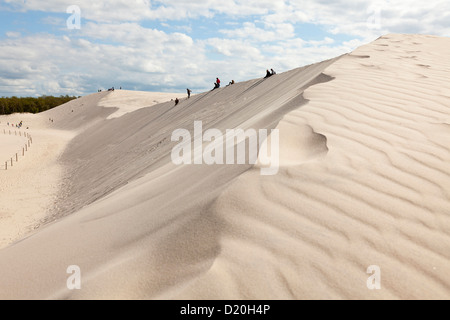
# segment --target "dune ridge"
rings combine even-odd
[[[192,97],[176,106],[171,102],[148,106],[144,99],[112,117],[117,110],[103,106],[107,93],[93,95],[46,113],[61,119],[55,125],[74,134],[59,158],[66,169],[67,185],[60,189],[57,208],[53,208],[47,221],[54,221],[27,238],[0,251],[0,298],[94,299],[448,299],[450,295],[450,196],[449,173],[450,147],[448,143],[450,86],[447,53],[450,39],[427,36],[391,34],[339,58],[287,72],[265,80],[257,79]],[[280,172],[274,176],[261,176],[258,166],[175,166],[170,162],[171,134],[177,128],[192,130],[194,120],[202,120],[206,129],[259,128],[280,129]],[[82,290],[69,291],[66,287],[68,265],[79,265],[82,271]],[[381,290],[367,289],[368,266],[379,266],[382,273]],[[119,100],[135,99],[132,92],[122,92]]]

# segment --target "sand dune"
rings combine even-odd
[[[22,238],[37,228],[48,214],[51,207],[55,205],[64,171],[58,161],[59,156],[64,149],[68,141],[73,138],[74,133],[47,128],[42,118],[31,115],[16,114],[9,116],[1,116],[0,127],[0,142],[2,146],[0,153],[0,173],[0,249]],[[5,126],[7,122],[16,124],[24,120],[24,126],[21,130]],[[22,135],[31,134],[33,142],[24,154],[23,149],[29,140]],[[4,161],[13,158],[13,168],[9,162],[6,172]],[[11,131],[13,135],[3,135],[4,130]],[[30,126],[30,130],[26,130],[26,126]],[[17,131],[18,136],[14,135]]]
[[[212,287],[220,275],[227,275],[227,285],[215,291],[214,298],[401,298],[450,298],[449,232],[450,228],[449,177],[450,145],[440,137],[430,133],[431,128],[444,134],[443,122],[448,116],[450,100],[442,92],[450,92],[449,82],[441,82],[448,76],[444,48],[450,44],[450,39],[390,35],[359,49],[330,66],[324,73],[335,78],[330,82],[314,86],[306,90],[304,97],[310,101],[307,105],[287,115],[280,123],[281,136],[289,136],[282,145],[282,160],[290,159],[277,177],[260,177],[256,171],[247,173],[217,199],[214,213],[224,222],[221,253],[210,270],[180,297],[207,298],[212,293],[199,289]],[[371,293],[366,286],[366,268],[378,264],[383,272],[383,290]],[[405,57],[405,51],[417,49],[415,58]],[[419,64],[433,62],[444,65],[424,68]],[[380,43],[386,45],[384,51],[374,50]],[[292,166],[294,153],[299,166]],[[309,152],[316,157],[304,157]],[[408,59],[415,59],[412,66]]]
[[[115,108],[119,109],[111,115],[106,119],[112,119],[120,117],[126,114],[140,109],[144,106],[149,107],[172,100],[179,99],[186,96],[186,94],[174,93],[153,93],[134,91],[131,92],[127,91],[119,90],[109,94],[100,101],[99,105],[103,107]]]
[[[58,120],[48,125],[48,135],[63,131],[68,135],[58,165],[48,163],[49,167],[65,167],[65,182],[59,189],[56,203],[44,220],[54,222],[40,228],[27,238],[0,250],[0,298],[41,299],[134,299],[450,299],[450,187],[449,102],[450,95],[448,51],[450,40],[431,36],[388,35],[343,57],[277,75],[264,81],[257,79],[195,96],[176,105],[170,102],[149,106],[150,96],[125,92],[116,97],[101,93],[82,98],[41,115],[42,119],[54,117]],[[175,129],[184,128],[192,131],[195,120],[202,120],[206,128],[280,129],[280,170],[276,176],[261,176],[258,166],[245,165],[223,166],[192,165],[176,166],[170,161],[170,153],[175,144],[169,137]],[[82,290],[67,290],[67,268],[76,264],[82,269]],[[366,269],[375,264],[382,271],[381,290],[368,290]]]
[[[0,168],[6,170],[9,164],[4,162],[9,162],[9,159],[15,158],[13,163],[17,162],[16,161],[16,153],[20,153],[22,156],[22,149],[27,142],[27,137],[16,134],[18,130],[12,130],[13,134],[11,136],[9,128],[7,128],[6,134],[2,131],[0,134],[0,142],[2,147],[0,151]],[[19,134],[22,134],[21,130]]]

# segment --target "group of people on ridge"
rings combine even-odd
[[[220,88],[221,82],[219,78],[216,78],[216,83],[215,81],[213,90]],[[235,83],[234,79],[233,81],[232,79],[227,86],[227,87],[231,85],[234,85]]]
[[[13,124],[11,124],[12,127],[17,127],[15,128],[21,129],[23,125],[23,121],[20,121],[20,123],[15,125]],[[10,123],[8,122],[7,121],[7,126],[10,126]]]
[[[268,78],[274,75],[276,75],[276,73],[272,68],[269,72],[269,70],[266,70],[266,74],[265,78]],[[221,85],[221,82],[219,78],[216,78],[216,82],[214,84],[214,88],[211,90],[219,89]],[[192,89],[191,91],[188,87],[187,91],[188,99],[191,97]],[[175,100],[175,106],[179,104],[180,101],[177,97]],[[234,85],[235,83],[235,81],[233,80],[226,86]]]
[[[188,99],[190,99],[190,98],[192,91],[192,89],[191,91],[188,87],[186,90],[187,90]],[[179,104],[180,101],[177,97],[175,100],[175,106]]]
[[[270,70],[266,70],[266,74],[265,78],[268,78],[274,75],[276,75],[276,72],[272,69],[269,71]]]

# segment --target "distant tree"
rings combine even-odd
[[[58,97],[50,96],[42,96],[37,98],[29,97],[23,97],[19,98],[14,96],[12,97],[0,97],[0,115],[5,115],[15,113],[39,113],[56,107],[66,103],[72,100],[77,99],[77,97],[71,97],[67,95]]]

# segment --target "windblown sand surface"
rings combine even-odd
[[[2,130],[0,137],[0,142],[1,146],[0,153],[0,159],[9,161],[9,159],[14,157],[14,164],[16,160],[15,154],[18,153],[22,154],[21,150],[27,142],[26,136],[17,136],[16,133],[18,131],[13,130],[13,135],[9,135],[9,128],[5,135]],[[8,164],[5,165],[4,161],[0,164],[2,167],[2,169],[7,169]]]
[[[152,105],[152,97],[130,92],[101,93],[82,98],[38,116],[39,125],[32,134],[43,141],[30,150],[29,159],[43,159],[40,177],[55,169],[54,206],[47,203],[46,224],[27,238],[0,250],[0,298],[141,299],[411,299],[450,299],[450,108],[450,64],[448,57],[450,39],[427,36],[388,35],[343,57],[287,72],[265,80],[257,79],[195,96],[175,106],[173,102]],[[201,119],[205,129],[280,129],[280,170],[276,176],[260,176],[260,167],[247,165],[221,166],[194,165],[174,166],[169,157],[175,144],[170,138],[175,129],[184,128],[192,131],[194,122]],[[82,272],[82,290],[69,291],[66,286],[67,267],[78,264]],[[381,290],[368,290],[366,269],[373,264],[381,268]],[[11,172],[27,178],[34,166],[26,166],[26,156],[13,170],[0,171],[1,186]],[[14,220],[17,204],[5,197],[0,204],[8,203],[3,214]],[[33,207],[37,191],[30,188],[24,196],[24,205]],[[39,150],[52,150],[48,157],[38,155]],[[4,241],[14,237],[3,235],[9,228],[0,229]],[[54,136],[56,148],[45,147],[51,140]],[[12,186],[10,194],[20,186]]]
[[[63,173],[62,168],[57,161],[69,140],[75,135],[70,132],[48,129],[40,118],[29,115],[13,115],[6,117],[1,116],[0,131],[0,247],[1,248],[21,238],[39,226],[41,222],[48,214],[48,209],[55,203]],[[24,120],[24,128],[19,129],[6,126],[7,122],[16,124]],[[32,143],[28,149],[28,139],[24,136],[32,132]],[[30,130],[26,130],[26,126],[30,126]],[[14,162],[11,168],[11,158]],[[8,161],[6,170],[5,161]],[[5,129],[7,134],[3,134]],[[11,130],[12,135],[8,135]]]
[[[114,93],[109,95],[102,99],[99,105],[103,107],[108,107],[117,108],[118,110],[109,116],[107,119],[111,119],[118,118],[126,114],[140,109],[144,106],[151,107],[151,106],[173,100],[177,98],[180,99],[184,98],[188,94],[172,93],[153,93],[134,91],[130,94],[130,91],[124,91],[120,90],[118,91],[114,91]]]

